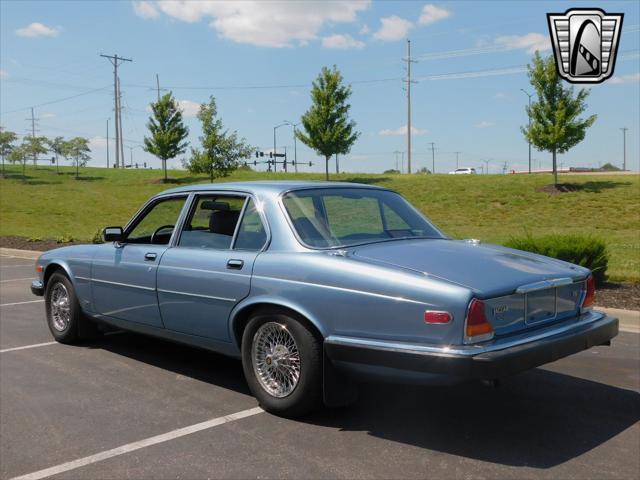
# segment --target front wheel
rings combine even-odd
[[[93,338],[99,333],[94,323],[84,317],[79,304],[73,285],[67,276],[60,272],[54,272],[48,280],[45,293],[45,300],[47,324],[56,341],[67,344],[73,344],[82,339]]]
[[[322,343],[305,323],[279,311],[264,310],[251,317],[243,334],[242,343],[242,356],[244,373],[251,390],[263,408],[272,413],[289,417],[301,416],[320,406],[322,389]]]

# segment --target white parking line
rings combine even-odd
[[[33,280],[37,277],[28,277],[24,278],[10,279],[5,280],[1,280],[0,283],[12,282],[14,281],[29,280]]]
[[[4,353],[22,350],[52,345],[58,344],[58,342],[54,341],[50,342],[41,343],[23,346],[4,349],[0,349],[0,353]]]
[[[259,407],[255,407],[250,409],[245,410],[229,415],[213,419],[138,441],[65,463],[21,476],[12,478],[12,480],[36,480],[45,478],[118,456],[147,447],[172,440],[178,438],[227,423],[258,414],[264,411]]]
[[[8,268],[25,267],[34,267],[34,264],[18,264],[16,265],[0,265],[0,268]]]
[[[18,302],[10,303],[0,304],[0,307],[11,306],[27,304],[33,303],[37,303],[44,302],[44,300],[42,299],[40,300],[34,300],[30,301]]]

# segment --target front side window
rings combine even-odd
[[[333,248],[391,239],[419,237],[426,238],[445,238],[440,232],[415,210],[399,195],[391,191],[362,188],[334,188],[332,189],[310,189],[290,192],[283,197],[283,203],[293,225],[301,240],[309,246],[320,248]]]
[[[161,200],[151,206],[136,222],[132,228],[126,233],[125,243],[146,244],[167,245],[169,242],[177,221],[186,201],[186,197],[182,196]]]
[[[213,249],[230,249],[233,238],[245,200],[244,196],[208,195],[198,197],[182,232],[178,245],[184,247],[206,248]]]

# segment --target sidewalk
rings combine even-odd
[[[640,333],[640,311],[597,307],[596,305],[597,310],[602,311],[611,316],[617,317],[620,322],[620,331],[635,333]],[[42,252],[34,251],[13,249],[0,247],[0,256],[29,259],[37,259]]]

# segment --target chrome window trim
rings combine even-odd
[[[82,277],[80,276],[75,276],[76,279],[85,280],[89,281],[120,286],[138,289],[149,291],[156,291],[156,288],[137,285],[118,282],[104,280],[102,279]]]
[[[463,346],[459,345],[442,347],[433,345],[423,345],[381,340],[331,335],[326,338],[324,342],[340,345],[367,348],[376,350],[402,352],[419,354],[424,353],[432,353],[446,355],[473,356],[502,350],[537,341],[573,330],[601,320],[607,316],[603,312],[591,311],[579,316],[579,320],[566,325],[552,327],[545,329],[539,333],[508,341],[497,341],[491,344],[483,345],[469,345]]]

